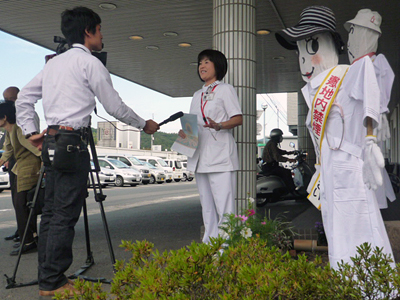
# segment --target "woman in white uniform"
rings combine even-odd
[[[227,71],[227,60],[223,53],[216,50],[207,49],[198,54],[198,75],[204,83],[203,87],[194,94],[190,109],[190,114],[196,114],[197,118],[199,141],[198,146],[193,156],[188,159],[187,169],[194,172],[201,202],[203,219],[205,230],[203,242],[208,243],[211,237],[219,237],[219,228],[225,220],[224,215],[234,213],[234,203],[236,187],[236,172],[239,168],[239,163],[236,143],[232,134],[232,129],[237,126],[242,125],[242,114],[236,91],[231,85],[221,82]],[[182,130],[178,134],[183,138],[187,137]]]

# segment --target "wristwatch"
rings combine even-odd
[[[221,122],[219,124],[218,122],[218,127],[219,127],[218,131],[222,129],[223,126]]]
[[[32,136],[38,134],[38,132],[36,131],[29,133],[25,135],[25,138],[28,139]]]

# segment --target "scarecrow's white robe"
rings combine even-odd
[[[363,182],[362,165],[363,167],[362,150],[366,133],[366,117],[373,118],[374,127],[379,123],[379,116],[379,91],[372,62],[369,57],[365,57],[352,65],[343,81],[336,98],[336,102],[342,106],[344,113],[344,138],[340,150],[331,150],[327,142],[328,138],[331,147],[338,147],[342,136],[342,120],[337,106],[333,106],[328,118],[321,150],[321,192],[320,196],[322,216],[329,247],[329,260],[332,268],[337,268],[337,264],[342,261],[351,263],[350,257],[356,256],[356,247],[365,242],[369,243],[373,246],[383,247],[385,253],[392,254],[391,248],[374,192],[368,189]],[[312,102],[315,94],[330,70],[330,69],[319,74],[303,87],[302,92],[310,110],[307,117],[306,124],[312,136],[311,123],[311,112]]]

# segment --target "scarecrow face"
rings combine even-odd
[[[323,33],[321,34],[317,34],[313,36],[297,42],[299,53],[299,60],[301,75],[304,81],[309,82],[319,74],[324,71],[338,64],[338,56],[332,36],[328,33]]]
[[[353,63],[353,61],[372,52],[376,52],[378,46],[378,42],[379,34],[378,32],[365,27],[359,26],[352,23],[349,30],[349,36],[347,46],[348,51],[348,55],[350,63]]]

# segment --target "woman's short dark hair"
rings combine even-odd
[[[210,49],[206,49],[199,53],[198,58],[198,66],[200,65],[200,61],[204,59],[204,58],[208,58],[210,61],[214,63],[214,65],[216,73],[217,80],[222,80],[225,76],[227,72],[228,66],[227,60],[225,56],[222,52],[216,50]],[[199,71],[197,68],[198,77],[199,76],[202,81],[203,81],[200,76]]]
[[[11,124],[15,124],[16,122],[16,111],[14,103],[9,101],[3,101],[5,102],[0,102],[0,119],[4,119],[6,117],[8,122]]]
[[[72,44],[77,43],[84,44],[85,40],[85,30],[87,30],[91,33],[95,34],[97,25],[101,24],[101,19],[99,15],[92,10],[88,8],[84,7],[76,7],[71,10],[66,10],[62,13],[61,18],[61,30],[68,43],[69,46],[72,46]]]

